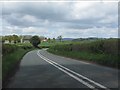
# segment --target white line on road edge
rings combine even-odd
[[[69,70],[68,71],[73,73],[78,76],[86,80],[87,80],[92,83],[100,87],[101,88],[108,88],[104,86],[88,78],[82,75],[71,70],[55,62],[45,57],[39,53],[41,56],[53,63],[65,69],[65,70]]]
[[[89,84],[75,76],[67,71],[59,67],[48,60],[42,56],[41,56],[39,52],[36,54],[41,58],[55,67],[67,74],[71,77],[75,79],[85,85],[89,87],[90,88],[94,89],[95,87]]]
[[[91,80],[84,76],[79,74],[80,73],[77,73],[59,64],[45,57],[39,53],[40,49],[37,53],[37,55],[47,62],[54,66],[65,73],[72,77],[83,84],[89,87],[90,88],[95,89],[95,87],[91,85],[79,78],[75,76],[76,75],[90,82],[100,87],[101,88],[108,89],[106,87],[92,80]],[[72,73],[74,73],[75,74],[74,76]],[[70,71],[71,73],[69,73]],[[56,64],[56,65],[55,66],[55,64]],[[57,67],[57,65],[58,65],[58,66]],[[62,68],[63,68],[63,69],[62,70]],[[64,71],[64,69],[65,69],[65,70]],[[66,72],[66,70],[67,70],[67,71]],[[69,71],[69,72],[68,73],[68,71]]]

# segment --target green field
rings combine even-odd
[[[41,46],[48,46],[48,47],[56,45],[61,45],[73,43],[70,41],[65,41],[59,42],[61,41],[57,41],[55,42],[40,42],[42,43],[38,45]]]

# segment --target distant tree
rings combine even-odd
[[[35,47],[38,48],[38,46],[41,42],[40,38],[38,36],[34,36],[30,39],[30,43]]]
[[[49,44],[51,40],[49,37],[48,40]]]
[[[55,42],[55,38],[53,38],[53,42]]]
[[[56,38],[60,41],[62,41],[62,36],[61,35]]]
[[[4,41],[7,40],[9,41],[10,44],[12,40],[13,42],[14,40],[14,43],[20,42],[20,37],[16,35],[7,35],[9,36],[5,36],[3,37]]]
[[[16,43],[20,41],[20,38],[16,35],[11,36],[13,37],[14,43]]]
[[[13,38],[10,34],[9,36],[5,36],[4,39],[4,40],[8,40],[10,44]]]
[[[9,35],[11,36],[7,36],[8,38],[10,44],[13,39],[13,36]]]

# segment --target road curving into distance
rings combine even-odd
[[[6,87],[9,88],[89,88],[94,90],[98,90],[101,88],[106,89],[104,90],[109,90],[113,88],[118,88],[118,70],[116,69],[111,68],[103,66],[93,64],[86,62],[85,62],[78,60],[68,58],[59,56],[49,53],[44,49],[42,50],[37,50],[31,51],[24,56],[21,62],[19,70],[16,72],[15,76],[11,78],[8,86]]]

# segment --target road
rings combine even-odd
[[[27,53],[23,58],[20,64],[20,68],[19,69],[16,73],[15,76],[10,79],[10,82],[7,88],[86,88],[97,89],[102,88],[107,89],[114,88],[118,88],[118,70],[116,69],[111,68],[93,64],[86,62],[81,61],[55,55],[52,54],[47,52],[46,50],[35,50]]]

